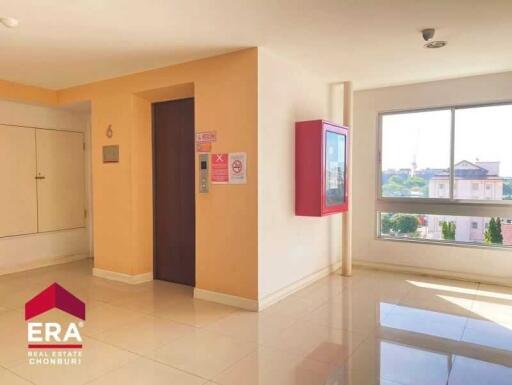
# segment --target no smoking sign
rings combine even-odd
[[[242,169],[242,162],[239,160],[235,160],[232,165],[232,169],[235,174],[237,174],[241,173]]]
[[[229,173],[229,184],[244,184],[248,181],[246,180],[247,174],[246,168],[247,164],[247,158],[246,153],[229,153],[229,166],[230,164]]]

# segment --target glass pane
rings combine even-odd
[[[326,150],[325,159],[326,163],[325,167],[326,171],[326,203],[327,207],[335,206],[344,203],[345,197],[345,136],[331,131],[326,131]]]
[[[382,177],[381,184],[383,197],[438,198],[450,198],[449,183],[451,120],[451,110],[436,110],[436,111],[390,114],[382,116]],[[438,175],[447,178],[445,183],[438,182],[434,187],[431,183],[431,179]]]
[[[401,213],[380,213],[380,236],[388,238],[411,239],[455,242],[475,244],[489,245],[512,246],[512,218],[482,217],[442,215]]]
[[[460,199],[483,200],[512,200],[512,105],[458,109],[455,113],[455,174],[454,197]],[[436,179],[433,183],[444,183],[444,178]]]

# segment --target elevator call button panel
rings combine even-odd
[[[209,191],[209,154],[199,154],[199,192],[202,193],[208,193]]]

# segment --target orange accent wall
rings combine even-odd
[[[213,152],[248,152],[248,183],[244,185],[212,185],[209,194],[198,194],[198,186],[196,177],[196,287],[204,289],[257,300],[258,287],[257,136],[258,50],[254,48],[232,53],[56,91],[0,80],[0,99],[53,106],[82,101],[91,101],[93,219],[95,268],[134,275],[152,271],[153,255],[151,102],[191,96],[195,97],[196,131],[217,131],[217,142],[213,144]],[[116,164],[102,164],[102,145],[120,144],[120,162]],[[107,138],[106,131],[111,123],[114,134],[111,139]]]
[[[56,91],[33,86],[25,85],[4,80],[0,80],[0,99],[12,101],[16,101],[26,103],[42,104],[44,105],[53,106],[57,105],[58,99]]]
[[[209,194],[198,194],[196,177],[196,287],[257,300],[258,287],[257,166],[257,60],[257,48],[218,56],[62,90],[57,92],[59,104],[91,100],[94,244],[95,266],[102,269],[130,274],[138,274],[152,271],[153,245],[152,207],[151,102],[162,99],[168,87],[170,96],[194,89],[196,131],[217,131],[217,142],[213,144],[213,152],[248,152],[248,183],[244,185],[212,185]],[[107,144],[120,144],[120,162],[116,164],[102,164],[102,146]],[[110,140],[105,134],[109,124],[112,124],[113,136]],[[192,88],[183,84],[193,84]]]
[[[138,274],[135,262],[136,258],[131,243],[135,241],[132,231],[132,197],[135,186],[132,176],[132,152],[131,147],[134,122],[134,95],[124,94],[97,96],[91,100],[92,185],[93,217],[94,260],[96,268],[129,274]],[[119,163],[102,164],[102,146],[108,144],[118,144],[120,148],[120,154]],[[114,134],[112,139],[107,138],[106,131],[109,124],[113,124]],[[139,237],[143,238],[143,235],[136,235],[135,238]],[[140,256],[146,260],[149,256]]]

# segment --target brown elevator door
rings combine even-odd
[[[154,163],[154,210],[155,222],[154,277],[159,279],[194,286],[195,282],[195,165],[194,98],[162,102],[153,104],[153,141]]]

